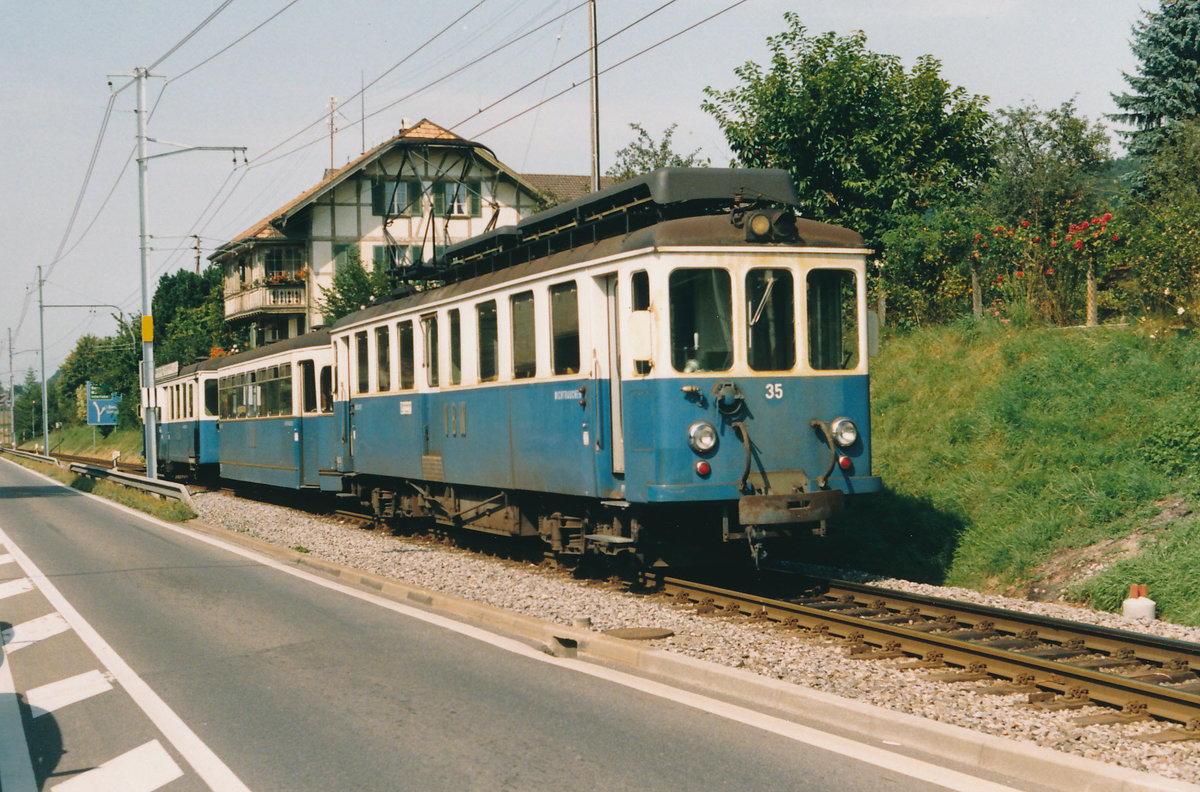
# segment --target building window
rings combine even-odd
[[[420,214],[421,183],[391,179],[375,179],[372,184],[372,211],[374,216],[393,217]]]
[[[435,183],[433,192],[434,196],[434,213],[439,216],[467,216],[476,217],[481,216],[481,183],[477,181],[469,182],[443,182]]]

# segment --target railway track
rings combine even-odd
[[[1200,645],[1062,620],[834,580],[800,584],[790,575],[766,581],[766,594],[749,593],[671,577],[661,578],[662,591],[701,609],[756,617],[842,639],[854,658],[905,660],[910,668],[929,669],[938,681],[984,683],[979,692],[1003,695],[1024,695],[1031,706],[1048,710],[1073,709],[1096,703],[1114,711],[1078,719],[1079,725],[1121,723],[1152,719],[1172,722],[1172,727],[1144,738],[1156,741],[1200,740]]]
[[[69,463],[73,462],[103,467],[111,467],[113,460],[87,456],[52,452],[50,456]],[[123,472],[131,473],[145,475],[145,464],[122,462],[118,460],[116,468]]]

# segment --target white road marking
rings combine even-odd
[[[18,564],[113,677],[210,788],[216,792],[249,792],[248,788],[190,728],[111,647],[58,590],[23,551],[16,547],[0,527],[0,540],[16,558]]]
[[[5,655],[4,648],[0,645],[0,788],[6,792],[37,792],[38,788],[32,766],[32,762],[21,715],[19,701],[11,671],[11,665]]]
[[[0,565],[8,564],[15,562],[11,554],[0,554]]]
[[[130,751],[76,777],[52,787],[52,792],[152,792],[182,776],[182,771],[159,742],[154,740]]]
[[[94,670],[76,676],[28,690],[25,695],[34,717],[52,712],[74,703],[85,700],[93,696],[112,690],[112,685],[99,670]]]
[[[67,631],[70,627],[65,619],[58,613],[52,613],[23,623],[4,631],[0,639],[5,647],[5,651],[9,654],[39,641]]]
[[[25,593],[33,589],[33,583],[27,578],[20,578],[0,583],[0,600],[23,593]]]

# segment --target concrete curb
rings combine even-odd
[[[1025,742],[1010,740],[855,701],[767,677],[614,638],[589,630],[561,625],[397,581],[319,558],[193,519],[184,526],[229,541],[281,561],[304,567],[352,586],[361,587],[397,601],[418,605],[442,614],[542,645],[551,654],[584,658],[682,684],[712,695],[787,715],[811,725],[853,732],[869,743],[893,741],[926,754],[1006,776],[1016,781],[1080,792],[1198,792],[1200,786],[1060,752]]]

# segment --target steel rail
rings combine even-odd
[[[105,468],[72,461],[69,465],[71,472],[97,479],[105,480],[161,496],[181,501],[194,512],[196,510],[187,487],[179,483],[145,477],[109,468]]]
[[[9,447],[2,447],[0,451],[22,458],[26,459],[60,466],[58,460],[52,457],[25,451]]]
[[[700,603],[709,603],[727,612],[750,615],[838,636],[851,642],[853,652],[864,657],[896,657],[902,654],[920,657],[932,664],[958,666],[969,671],[963,682],[978,674],[1005,678],[1022,688],[1052,692],[1065,697],[1068,703],[1097,703],[1188,725],[1192,729],[1200,728],[1200,695],[1131,678],[957,638],[947,634],[917,630],[903,624],[889,623],[826,609],[729,590],[675,578],[663,578],[663,591]],[[964,611],[944,600],[938,604],[949,616],[962,617]],[[1004,611],[1015,625],[1020,619],[1020,614]],[[869,646],[877,646],[883,651],[870,653]],[[968,616],[979,606],[968,606]],[[1190,645],[1193,660],[1197,647]],[[1065,626],[1058,635],[1066,635]],[[871,595],[883,593],[872,589]],[[871,606],[858,605],[860,610]]]

